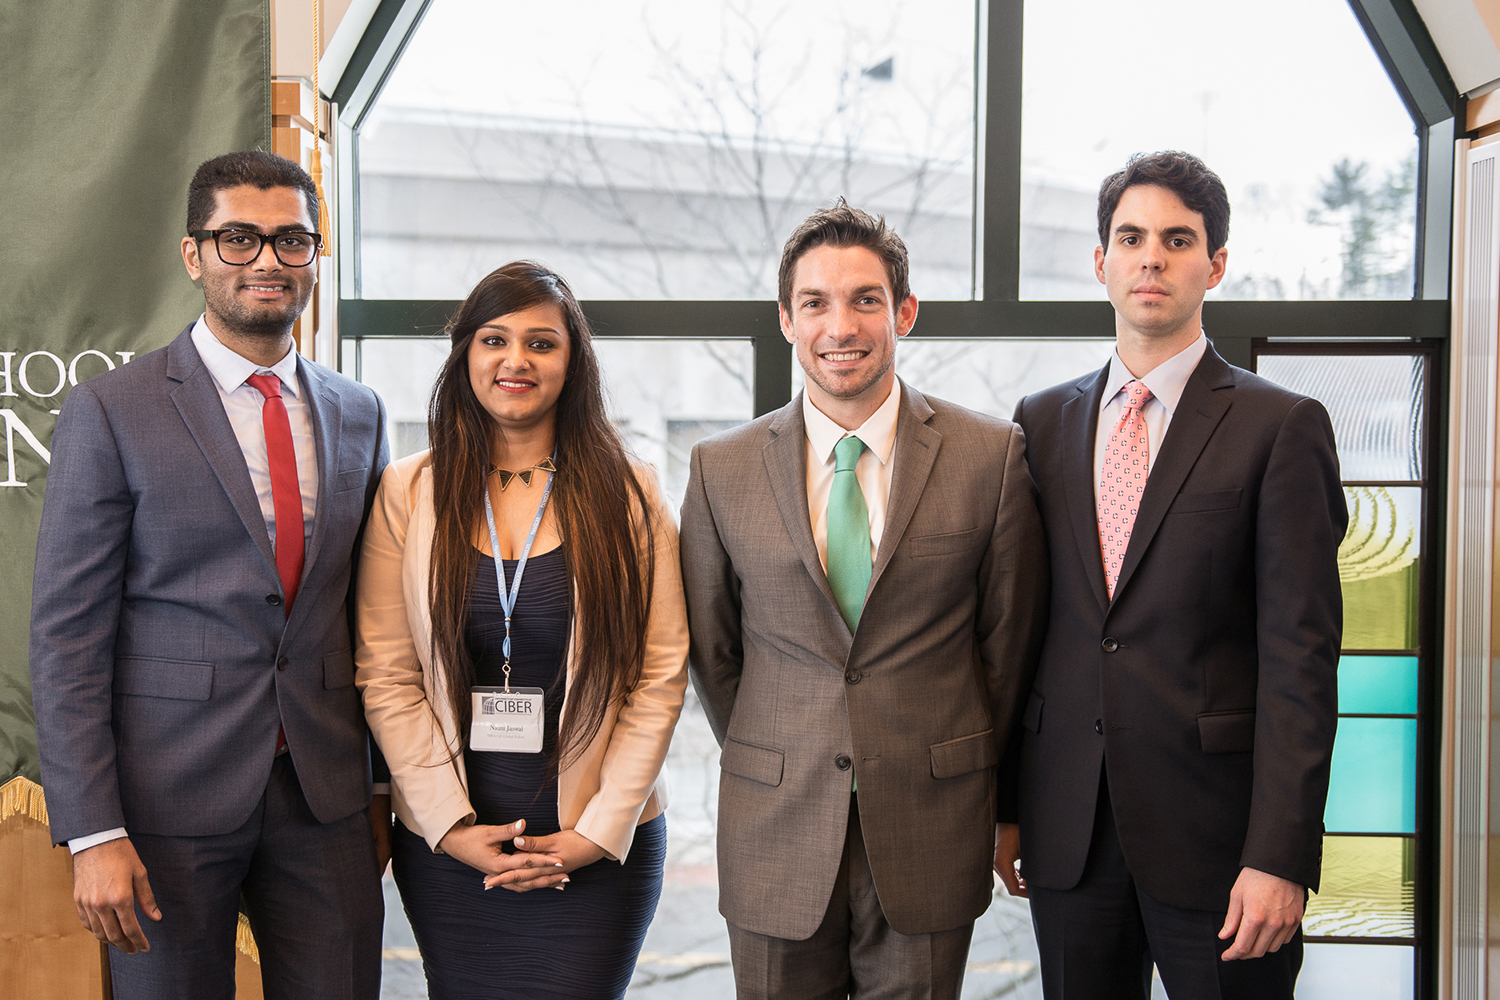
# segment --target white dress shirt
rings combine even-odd
[[[1141,409],[1148,433],[1148,474],[1155,464],[1161,445],[1189,378],[1206,351],[1207,341],[1201,330],[1199,337],[1190,345],[1140,378],[1153,395]],[[1099,413],[1096,437],[1093,484],[1097,510],[1105,455],[1111,434],[1119,421],[1125,402],[1124,385],[1137,379],[1124,364],[1116,350],[1113,354]]]
[[[245,381],[251,374],[274,374],[282,381],[284,403],[288,414],[301,489],[304,521],[304,544],[311,535],[316,508],[318,485],[317,455],[310,410],[297,377],[298,354],[294,348],[271,368],[260,367],[220,343],[200,316],[191,333],[193,344],[214,381],[234,433],[244,455],[252,484],[256,491],[274,551],[275,540],[275,515],[268,456],[262,418],[263,395]],[[69,840],[68,846],[72,854],[106,842],[128,836],[122,827]]]
[[[901,391],[899,380],[894,380],[889,396],[859,428],[848,432],[815,407],[804,390],[803,411],[806,434],[806,490],[812,530],[820,561],[826,573],[827,565],[827,510],[836,464],[833,448],[845,437],[858,436],[865,446],[856,464],[855,473],[865,499],[870,525],[872,560],[879,549],[889,497]]]

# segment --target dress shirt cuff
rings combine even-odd
[[[387,796],[391,795],[391,784],[388,782],[377,782],[372,784],[372,796]]]
[[[85,850],[113,840],[122,839],[128,836],[126,828],[120,827],[69,840],[67,844],[71,854],[75,855]]]

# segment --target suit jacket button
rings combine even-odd
[[[288,657],[282,656],[277,660],[276,667],[278,671],[285,670],[289,664],[289,660]]]
[[[844,678],[848,684],[857,684],[862,679],[862,675],[860,671],[854,669],[850,669],[845,673]]]
[[[1109,653],[1113,653],[1119,648],[1120,644],[1116,638],[1112,637],[1106,637],[1101,641],[1101,646],[1104,651]]]
[[[850,757],[846,755],[841,754],[836,757],[834,762],[836,767],[840,770],[848,770],[852,765],[852,761]]]
[[[266,603],[271,606],[278,606],[282,604],[282,598],[277,594],[273,593],[267,595],[265,599]]]
[[[1094,726],[1095,732],[1100,735],[1103,735],[1102,719],[1096,719]]]

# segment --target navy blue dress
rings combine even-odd
[[[666,843],[664,815],[638,827],[625,865],[606,858],[573,872],[564,892],[548,888],[519,893],[502,888],[485,891],[481,872],[445,854],[434,854],[422,838],[398,823],[393,844],[393,872],[421,954],[431,1000],[612,1000],[623,996],[660,895]],[[511,685],[546,689],[544,751],[536,754],[464,751],[469,793],[479,824],[506,824],[525,817],[527,834],[540,836],[559,832],[556,778],[547,779],[547,763],[556,743],[563,696],[563,675],[570,628],[571,584],[561,547],[529,559],[512,621]],[[505,630],[492,557],[481,555],[464,637],[481,685],[503,685],[501,645]],[[514,578],[515,561],[505,560],[506,580]]]

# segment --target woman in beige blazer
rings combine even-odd
[[[675,525],[657,495],[650,470],[632,464],[605,413],[588,324],[564,279],[529,261],[495,270],[475,288],[448,326],[453,348],[432,392],[429,427],[432,449],[388,466],[365,532],[359,570],[356,666],[369,726],[392,771],[394,873],[421,950],[431,997],[620,997],[627,984],[660,892],[665,843],[665,754],[684,699],[688,640]]]

